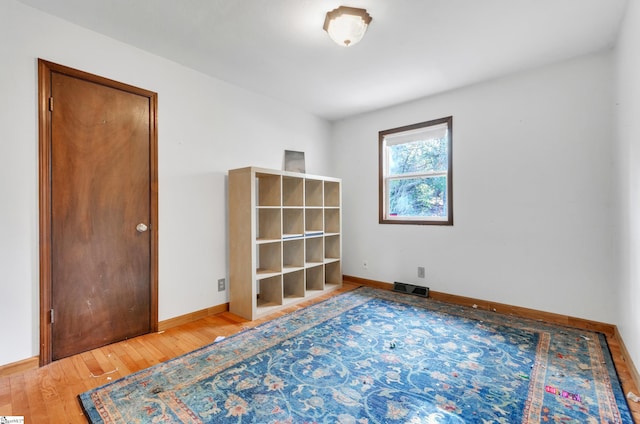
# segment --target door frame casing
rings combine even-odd
[[[52,299],[52,224],[51,213],[52,209],[51,196],[52,185],[51,176],[51,126],[50,99],[52,91],[51,84],[51,73],[55,72],[145,97],[149,100],[150,121],[149,125],[150,185],[150,273],[150,332],[156,332],[158,327],[158,165],[157,142],[157,93],[47,61],[38,58],[38,79],[39,151],[38,155],[39,165],[39,253],[40,283],[40,334],[39,365],[43,366],[52,362],[52,336],[51,319]]]

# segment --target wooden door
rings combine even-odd
[[[41,132],[41,236],[45,238],[41,246],[41,342],[41,362],[45,363],[108,344],[153,331],[157,328],[157,272],[156,113],[156,94],[40,60],[41,131],[43,123],[47,131]],[[49,352],[44,345],[50,345]]]

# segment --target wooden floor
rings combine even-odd
[[[76,423],[87,423],[76,396],[85,391],[185,353],[212,342],[219,336],[228,336],[278,316],[309,305],[355,287],[345,283],[343,289],[298,305],[264,319],[255,321],[247,321],[227,312],[206,318],[158,333],[142,336],[60,360],[39,369],[0,377],[0,416],[25,416],[25,423],[45,424]],[[613,337],[610,341],[610,347],[623,384],[624,392],[633,391],[638,392],[622,359],[618,342]],[[640,404],[629,402],[636,422],[640,424]]]

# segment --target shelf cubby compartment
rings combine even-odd
[[[333,236],[328,236],[324,238],[325,249],[324,250],[324,256],[325,262],[329,262],[334,260],[338,260],[340,257],[340,235],[331,235]]]
[[[304,239],[297,239],[293,240],[283,240],[283,272],[288,272],[302,268],[305,266],[304,246]]]
[[[282,211],[283,215],[282,222],[283,229],[282,234],[282,239],[287,239],[299,237],[304,237],[304,208],[283,208]]]
[[[340,261],[336,261],[324,265],[325,277],[325,286],[341,286],[342,284],[342,278],[341,265]]]
[[[324,181],[324,207],[340,207],[340,183],[335,181]]]
[[[281,179],[280,175],[261,173],[256,173],[255,179],[256,203],[257,206],[281,206]]]
[[[278,307],[282,305],[283,301],[283,296],[282,275],[277,275],[265,279],[257,280],[257,308],[266,312],[265,310],[271,307]]]
[[[305,290],[304,279],[305,275],[303,269],[297,271],[289,273],[283,275],[283,303],[297,300],[305,296]]]
[[[282,179],[282,205],[286,207],[287,206],[301,207],[304,206],[304,179],[299,177],[283,176]]]
[[[324,268],[321,264],[316,266],[313,266],[306,269],[306,291],[322,291],[324,288]]]
[[[305,236],[319,236],[324,233],[323,214],[323,208],[305,208]]]
[[[340,228],[340,208],[324,208],[324,230],[325,234],[339,234],[341,229]]]
[[[314,237],[305,239],[306,248],[305,251],[305,261],[308,267],[311,264],[320,264],[324,262],[323,252],[324,254],[323,245],[323,237]]]
[[[281,226],[282,222],[281,215],[281,208],[259,207],[256,216],[256,232],[258,241],[271,240],[280,240],[282,236]]]
[[[310,207],[323,207],[323,180],[307,179],[305,181],[305,206]]]
[[[257,266],[256,273],[257,279],[269,278],[282,272],[282,262],[281,258],[282,248],[282,242],[277,242],[261,243],[256,246],[256,262]]]

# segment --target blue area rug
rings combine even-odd
[[[360,288],[288,315],[82,394],[78,397],[91,423],[377,423],[633,423],[603,335],[439,302],[428,299],[368,288]]]

